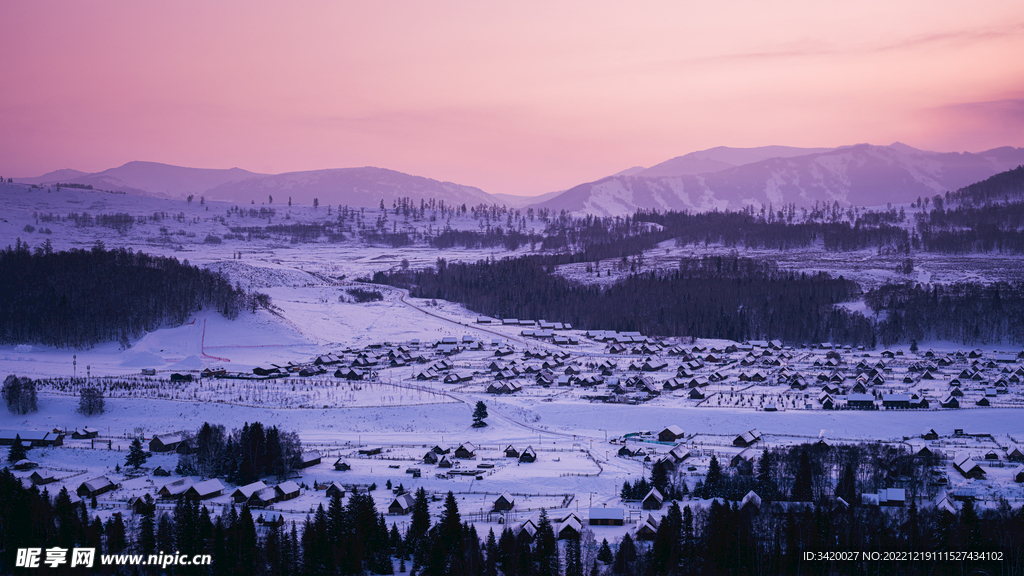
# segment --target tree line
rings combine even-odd
[[[532,318],[571,323],[576,328],[636,331],[651,335],[725,338],[738,341],[776,338],[791,342],[837,341],[872,345],[874,336],[870,320],[835,305],[858,298],[861,290],[855,282],[822,274],[784,272],[767,263],[746,258],[717,256],[698,259],[681,259],[678,269],[665,272],[633,274],[607,288],[574,282],[550,273],[543,256],[496,260],[481,260],[474,264],[438,262],[438,267],[417,271],[376,272],[372,281],[407,288],[413,297],[457,301],[480,313],[503,318]]]
[[[47,244],[32,251],[19,238],[14,246],[0,251],[0,343],[36,343],[61,347],[88,347],[100,342],[115,340],[126,346],[130,339],[165,324],[180,325],[192,314],[204,308],[216,310],[229,319],[250,304],[250,297],[240,288],[234,287],[221,275],[169,257],[157,257],[123,248],[107,250],[100,241],[89,250],[77,249],[56,253]]]

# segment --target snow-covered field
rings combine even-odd
[[[578,331],[565,331],[580,343],[562,346],[523,336],[521,327],[476,323],[477,315],[457,304],[412,299],[402,290],[377,285],[385,299],[358,305],[347,294],[355,279],[403,265],[428,266],[440,258],[471,261],[514,254],[503,250],[438,250],[420,245],[396,249],[352,242],[291,244],[278,240],[203,242],[208,235],[224,235],[229,228],[221,221],[230,206],[71,190],[52,191],[0,184],[4,213],[0,223],[0,244],[20,238],[34,247],[49,239],[56,250],[86,247],[97,241],[179,258],[220,271],[245,288],[268,293],[275,307],[229,321],[210,311],[199,312],[183,326],[165,327],[137,339],[127,351],[112,342],[81,351],[23,344],[0,347],[0,371],[40,379],[84,378],[107,389],[107,412],[93,417],[78,415],[75,390],[43,385],[39,412],[23,416],[0,412],[0,430],[73,430],[87,425],[101,430],[97,441],[67,439],[64,447],[32,449],[29,456],[71,489],[93,476],[107,475],[122,487],[98,499],[107,511],[122,509],[130,496],[151,492],[175,478],[131,477],[120,471],[130,437],[196,429],[204,422],[223,423],[230,429],[255,421],[297,431],[305,445],[322,453],[323,463],[302,471],[303,496],[274,506],[296,520],[325,499],[313,483],[378,484],[374,497],[383,510],[392,499],[384,483],[458,494],[462,513],[484,525],[498,520],[485,514],[502,491],[517,493],[516,510],[524,516],[541,507],[584,511],[592,505],[637,507],[618,499],[620,485],[648,473],[644,459],[616,456],[623,434],[678,425],[687,433],[680,443],[692,451],[681,472],[690,486],[705,472],[711,453],[730,459],[741,451],[732,439],[754,427],[765,434],[761,446],[815,441],[846,442],[876,440],[901,443],[932,427],[944,438],[931,446],[950,455],[966,451],[981,460],[988,450],[999,450],[1000,459],[985,462],[987,480],[967,480],[945,463],[951,486],[975,486],[982,497],[1024,498],[1024,492],[1011,479],[1007,450],[1024,436],[1024,389],[1015,381],[993,397],[987,391],[1001,378],[1010,379],[1023,360],[978,368],[983,380],[964,381],[960,410],[934,409],[952,391],[951,380],[973,363],[965,357],[935,371],[935,380],[909,370],[930,346],[941,356],[958,349],[950,343],[922,343],[922,354],[885,359],[884,383],[870,386],[870,392],[916,394],[932,401],[931,410],[822,411],[820,374],[836,370],[820,366],[826,351],[790,350],[781,365],[739,365],[745,351],[726,353],[725,360],[694,367],[691,378],[721,373],[726,379],[700,387],[705,399],[690,398],[690,389],[661,390],[684,361],[666,351],[673,346],[725,347],[728,342],[670,339],[653,352],[611,354],[604,344]],[[523,391],[498,397],[485,390],[496,381],[490,363],[515,361],[518,368],[542,364],[523,355],[527,351],[570,354],[552,373],[562,376],[570,365],[584,376],[599,376],[598,363],[615,361],[614,377],[651,376],[661,393],[637,404],[600,402],[611,386],[537,386],[533,371],[515,375]],[[249,373],[257,366],[307,364],[320,354],[334,353],[350,362],[359,355],[395,350],[400,344],[427,360],[402,367],[374,366],[375,378],[353,381],[333,377],[334,365],[325,374],[257,381],[213,378],[170,384],[171,373],[198,375],[202,369],[221,367],[232,373]],[[887,259],[870,253],[770,252],[783,268],[845,273],[867,286],[900,277]],[[986,257],[921,257],[910,280],[1015,279],[1022,273],[1018,258]],[[476,475],[453,475],[421,461],[434,443],[456,447],[466,441],[478,446],[476,458],[460,461],[454,470],[475,470],[478,464],[495,464]],[[167,212],[163,221],[139,223],[124,231],[39,217],[80,212],[140,215]],[[443,338],[466,336],[484,343],[483,349],[461,351],[435,379],[419,380],[413,374],[444,358],[429,346]],[[722,247],[677,247],[669,241],[644,255],[645,270],[675,266],[679,257],[730,252]],[[277,206],[273,223],[322,220],[326,208]],[[852,387],[855,363],[882,361],[879,351],[845,350],[839,370],[851,378],[839,387]],[[538,461],[528,464],[503,457],[506,445],[538,450]],[[471,414],[478,399],[488,404],[490,426],[473,429]],[[804,391],[779,382],[781,369],[800,373],[811,385]],[[610,282],[629,271],[612,260],[600,264],[601,282]],[[628,370],[628,364],[651,358],[669,363],[652,373]],[[563,266],[559,273],[586,281],[598,280],[581,265]],[[174,469],[177,457],[158,454],[145,467]],[[619,536],[628,527],[595,527],[599,539]],[[474,373],[469,381],[446,384],[443,377],[455,371]],[[672,445],[644,442],[648,454],[665,455]],[[451,226],[478,230],[479,222],[468,218],[452,220]],[[952,437],[955,429],[992,435],[990,439]],[[239,226],[266,225],[257,218],[226,217]],[[359,448],[382,446],[381,457],[360,457]],[[353,469],[341,473],[332,466],[340,456],[350,460]],[[758,369],[769,377],[763,383],[740,380]],[[507,344],[515,354],[498,359],[494,350]],[[411,222],[409,227],[442,227],[446,222]],[[419,479],[404,471],[412,466],[424,471]],[[991,408],[975,407],[982,398],[990,398]],[[125,381],[138,384],[130,390],[113,385]],[[142,369],[156,369],[156,376],[142,377]]]

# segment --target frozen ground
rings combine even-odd
[[[414,267],[431,265],[439,258],[468,261],[513,254],[503,250],[437,250],[421,246],[401,248],[367,246],[355,242],[291,244],[279,240],[203,242],[208,234],[224,235],[227,205],[194,203],[92,192],[29,190],[19,186],[0,186],[5,213],[0,220],[0,243],[7,245],[18,236],[34,247],[49,239],[56,249],[88,247],[96,241],[180,258],[224,272],[234,283],[270,294],[275,310],[241,314],[234,322],[204,310],[182,326],[154,330],[123,351],[113,342],[82,351],[27,345],[0,346],[0,371],[36,378],[88,377],[95,384],[132,381],[145,384],[130,391],[108,387],[108,412],[91,418],[77,414],[75,393],[46,386],[40,395],[40,412],[23,417],[0,412],[0,430],[75,429],[88,424],[102,431],[98,442],[71,440],[62,448],[31,450],[30,455],[71,489],[90,477],[107,474],[123,486],[99,499],[106,512],[121,510],[130,496],[153,491],[170,479],[115,473],[131,436],[195,429],[208,420],[234,428],[255,420],[298,431],[306,447],[322,451],[324,463],[304,471],[301,481],[311,488],[298,499],[274,506],[297,520],[326,498],[312,488],[314,481],[379,486],[374,498],[382,509],[391,502],[384,482],[458,493],[464,514],[486,526],[499,527],[484,513],[502,490],[516,493],[520,517],[539,507],[584,511],[590,504],[620,506],[618,487],[646,473],[644,460],[617,457],[616,436],[678,424],[687,432],[681,443],[694,451],[682,472],[691,486],[704,472],[712,452],[730,458],[741,450],[732,446],[733,437],[754,427],[764,432],[767,446],[823,439],[835,442],[874,440],[901,443],[931,427],[947,438],[933,445],[943,452],[967,451],[979,459],[986,450],[999,449],[1002,459],[986,463],[987,481],[966,480],[945,464],[952,486],[976,486],[983,498],[1001,494],[1018,502],[1024,494],[1011,479],[1005,449],[1024,436],[1021,385],[1013,383],[986,408],[908,411],[824,411],[819,402],[822,351],[796,350],[781,367],[739,366],[742,353],[732,354],[728,364],[708,364],[694,370],[695,377],[721,371],[727,379],[704,387],[705,400],[689,399],[689,389],[665,392],[639,405],[595,403],[587,398],[605,393],[574,386],[544,388],[533,384],[534,374],[520,375],[524,390],[506,397],[484,392],[495,380],[487,365],[495,359],[493,340],[515,347],[518,366],[540,363],[524,357],[523,351],[565,351],[582,376],[596,375],[595,363],[613,359],[620,377],[642,375],[625,367],[650,356],[668,361],[669,367],[649,375],[660,385],[675,374],[682,361],[662,352],[612,355],[604,345],[575,330],[579,345],[560,346],[522,336],[520,327],[475,324],[477,315],[456,304],[412,299],[402,290],[377,286],[385,300],[356,305],[347,294],[357,278],[410,263]],[[402,368],[378,367],[375,380],[351,382],[327,375],[261,381],[213,379],[170,385],[167,379],[174,372],[196,375],[204,368],[222,367],[233,373],[271,364],[306,363],[319,354],[336,353],[350,360],[373,344],[411,345],[429,361]],[[744,255],[772,257],[782,268],[843,273],[869,286],[903,277],[892,272],[898,260],[869,253],[747,251]],[[1020,259],[998,256],[948,257],[916,256],[914,281],[1020,279]],[[925,359],[908,355],[892,362],[879,393],[913,392],[937,402],[950,392],[952,380],[969,359],[937,371],[937,379],[904,381],[911,363]],[[441,358],[428,345],[445,337],[469,335],[486,343],[485,349],[453,355],[454,369],[476,373],[469,382],[418,381],[412,374]],[[445,472],[418,462],[433,443],[459,444],[469,441],[479,446],[476,460],[461,462],[456,469],[470,469],[483,462],[496,464],[479,475],[438,477]],[[125,231],[37,219],[37,214],[81,212],[143,215],[159,211],[170,214],[162,223],[137,224]],[[677,247],[670,241],[644,255],[644,269],[674,267],[681,256],[730,253],[725,247]],[[322,220],[325,208],[277,206],[273,223]],[[983,367],[984,381],[965,382],[963,405],[972,407],[1003,372]],[[538,462],[523,465],[502,456],[508,444],[538,449]],[[781,368],[799,372],[812,383],[805,392],[777,384]],[[485,400],[491,413],[486,429],[470,427],[473,404]],[[603,283],[628,272],[615,261],[600,262]],[[581,265],[563,266],[559,273],[586,281],[598,280]],[[739,374],[760,369],[775,376],[765,383],[739,382]],[[954,429],[991,434],[991,441],[950,439]],[[174,467],[177,457],[158,455],[146,467]],[[360,458],[358,447],[382,446],[382,458]],[[353,470],[338,473],[331,466],[339,456],[351,460]],[[844,351],[845,373],[862,357],[858,351]],[[619,536],[626,528],[595,528],[598,538]],[[479,223],[470,218],[452,221],[454,227],[477,230]],[[942,354],[959,348],[949,343],[922,343]],[[646,444],[647,451],[662,455],[672,446]],[[404,470],[417,465],[424,471],[416,480]],[[266,225],[258,219],[244,218],[236,225]],[[446,224],[426,221],[407,225],[422,228]],[[141,377],[143,367],[157,370],[154,378]],[[775,403],[782,411],[764,412],[766,403]],[[684,339],[671,339],[663,347],[684,345]],[[703,347],[724,346],[723,342],[699,341]]]

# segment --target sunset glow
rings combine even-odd
[[[637,165],[647,166],[696,150],[717,146],[834,146],[864,142],[884,145],[897,141],[928,150],[971,151],[1024,143],[1024,18],[1019,0],[982,2],[763,3],[623,2],[302,2],[13,2],[3,9],[0,171],[4,176],[33,176],[65,167],[94,172],[139,159],[208,169],[238,167],[265,173],[370,165],[479,187],[488,192],[533,195],[565,188]]]

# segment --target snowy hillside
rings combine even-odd
[[[913,201],[922,196],[931,196],[962,187],[1024,163],[1024,150],[1005,147],[976,154],[926,152],[899,143],[883,147],[864,144],[791,157],[777,157],[732,167],[723,167],[727,162],[718,157],[740,161],[754,157],[750,154],[694,154],[675,159],[631,176],[616,176],[577,186],[556,197],[534,205],[554,210],[612,216],[633,213],[639,208],[646,208],[700,211],[772,204],[776,206],[791,203],[804,206],[837,201],[842,205],[881,205]]]

